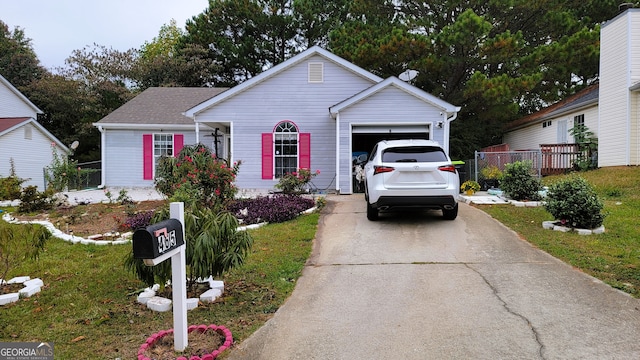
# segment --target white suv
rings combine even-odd
[[[367,218],[372,221],[377,220],[380,211],[389,211],[399,209],[441,209],[445,220],[454,220],[458,213],[459,176],[449,157],[436,141],[412,139],[414,140],[386,140],[377,143],[373,149],[364,169],[365,173],[365,199],[367,203]]]

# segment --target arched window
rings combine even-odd
[[[288,173],[296,172],[301,168],[310,168],[311,158],[311,133],[301,133],[296,125],[290,121],[282,121],[275,126],[272,133],[262,133],[262,179],[272,180],[277,179]]]
[[[296,172],[298,169],[298,129],[292,122],[284,121],[275,126],[273,137],[274,141],[275,178],[279,178],[288,173]]]

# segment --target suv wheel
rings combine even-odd
[[[367,219],[371,221],[375,221],[378,220],[378,210],[375,208],[367,201],[366,203],[367,205]]]
[[[446,220],[455,220],[458,214],[458,204],[456,204],[453,209],[448,210],[443,208],[443,218]]]

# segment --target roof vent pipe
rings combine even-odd
[[[619,6],[619,11],[622,12],[626,11],[628,9],[633,8],[635,7],[634,3],[621,3]]]

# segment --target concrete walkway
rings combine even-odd
[[[360,195],[331,197],[327,208],[321,219],[313,253],[291,297],[260,330],[230,351],[228,359],[554,359],[640,359],[640,301],[612,288],[535,248],[481,211],[462,203],[458,220],[442,221],[440,212],[393,214],[373,223],[366,220],[364,198]]]

